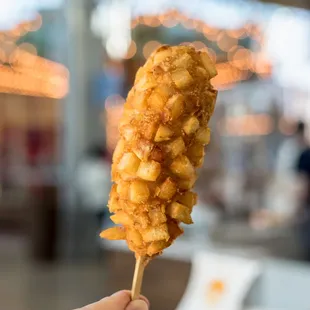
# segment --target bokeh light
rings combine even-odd
[[[193,20],[188,18],[188,19],[182,21],[182,26],[187,29],[193,29],[195,28],[195,24]]]
[[[134,57],[136,53],[137,49],[137,47],[135,41],[132,40],[127,52],[127,54],[123,57],[126,59],[130,59]]]
[[[232,65],[242,70],[246,70],[251,68],[252,66],[252,52],[248,49],[243,48],[239,48],[237,49],[236,49],[232,56],[232,60],[231,61]]]
[[[29,43],[23,43],[21,44],[17,47],[33,55],[37,55],[37,50],[35,46],[33,44]]]
[[[219,48],[223,51],[227,52],[228,51],[234,46],[237,44],[238,40],[228,35],[228,33],[224,31],[222,31],[219,35],[217,39],[217,43]]]
[[[246,28],[241,28],[237,29],[228,29],[227,32],[228,35],[233,38],[239,39],[245,37],[247,35],[247,31]]]
[[[40,29],[42,25],[42,16],[39,14],[38,14],[35,19],[31,22],[31,25],[29,30],[34,32],[35,31],[36,31]]]
[[[198,50],[206,48],[206,46],[202,41],[194,41],[193,40],[192,45]]]
[[[221,31],[220,29],[214,28],[209,27],[208,30],[208,32],[204,33],[207,39],[211,41],[216,41]]]
[[[147,26],[151,26],[153,21],[153,17],[148,15],[144,15],[146,16],[141,17],[141,23]]]
[[[149,26],[152,27],[158,27],[162,24],[161,23],[157,17],[155,15],[152,19],[152,20]]]
[[[190,42],[183,42],[178,45],[185,46],[191,46],[192,43]]]
[[[146,43],[143,48],[143,56],[147,59],[153,51],[157,48],[162,45],[160,42],[156,41],[150,41]]]

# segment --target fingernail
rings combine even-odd
[[[126,309],[127,310],[148,310],[148,306],[146,302],[142,300],[135,300],[130,303]]]

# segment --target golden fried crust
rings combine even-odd
[[[208,123],[215,107],[217,92],[210,83],[210,79],[216,75],[216,70],[214,65],[207,54],[186,46],[162,46],[153,53],[142,68],[138,70],[133,88],[129,93],[124,109],[123,115],[119,125],[120,139],[113,156],[112,177],[114,184],[110,193],[109,210],[115,214],[110,217],[115,224],[121,225],[122,229],[115,229],[103,232],[101,236],[108,239],[126,239],[129,248],[138,255],[152,257],[159,254],[184,232],[179,223],[192,224],[191,211],[196,202],[196,195],[191,190],[197,178],[196,169],[203,164],[204,146],[210,142],[210,131],[208,127]]]

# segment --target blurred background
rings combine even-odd
[[[194,252],[203,250],[259,258],[262,265],[262,275],[244,305],[246,310],[256,306],[260,309],[306,309],[310,304],[305,292],[310,283],[310,154],[309,146],[310,102],[310,5],[307,0],[190,0],[40,0],[1,1],[0,18],[0,274],[0,304],[2,309],[19,310],[57,310],[77,308],[122,288],[130,288],[135,259],[122,242],[104,242],[98,238],[99,230],[111,224],[106,206],[110,187],[110,159],[118,138],[117,126],[127,94],[133,83],[136,71],[155,48],[162,44],[189,45],[206,50],[216,63],[218,74],[212,82],[219,91],[216,110],[211,122],[212,137],[196,188],[200,200],[193,214],[195,225],[185,228],[185,234],[160,258],[151,263],[146,272],[144,292],[150,299],[154,309],[175,309],[187,286]],[[299,276],[308,274],[309,284]],[[283,296],[291,295],[288,302]],[[162,283],[164,273],[167,281]]]

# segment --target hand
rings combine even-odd
[[[140,296],[140,300],[131,301],[130,291],[120,291],[108,297],[106,297],[99,301],[86,306],[82,308],[76,309],[77,310],[148,310],[149,308],[149,302],[144,296]]]

